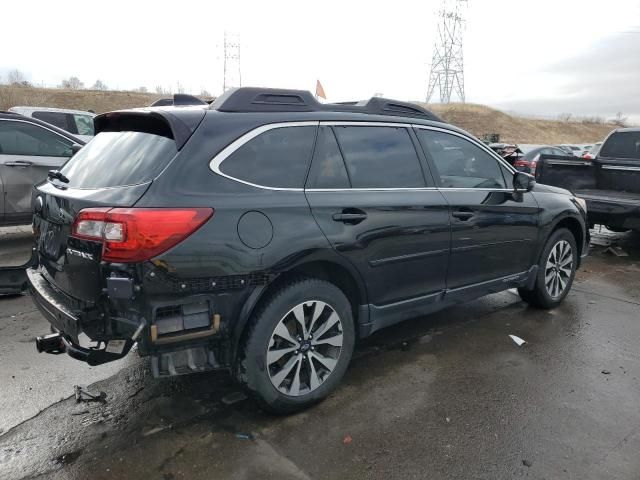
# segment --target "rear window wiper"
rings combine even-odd
[[[48,173],[48,178],[55,179],[56,179],[64,183],[69,183],[69,179],[58,170],[50,170]]]

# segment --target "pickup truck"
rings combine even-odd
[[[611,132],[605,140],[596,157],[592,159],[574,159],[543,155],[540,160],[536,180],[540,183],[561,187],[586,200],[588,209],[588,219],[591,225],[600,224],[614,231],[640,230],[640,127],[617,129]]]

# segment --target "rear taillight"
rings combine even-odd
[[[516,160],[513,165],[515,166],[513,167],[528,167],[530,166],[530,162],[527,160]]]
[[[98,241],[103,243],[102,259],[106,261],[127,263],[144,261],[154,257],[174,246],[194,232],[213,215],[214,211],[210,208],[187,208],[175,209],[153,208],[89,208],[79,211],[72,228],[72,236],[77,238]]]

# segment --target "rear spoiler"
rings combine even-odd
[[[201,108],[169,109],[143,109],[108,112],[94,117],[94,124],[96,136],[99,132],[135,131],[149,133],[166,137],[174,140],[178,150],[182,148],[202,121],[205,115],[205,110]]]

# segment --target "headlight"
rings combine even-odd
[[[574,199],[578,205],[585,211],[583,212],[587,212],[587,204],[585,200],[581,198],[577,197],[574,197]]]

